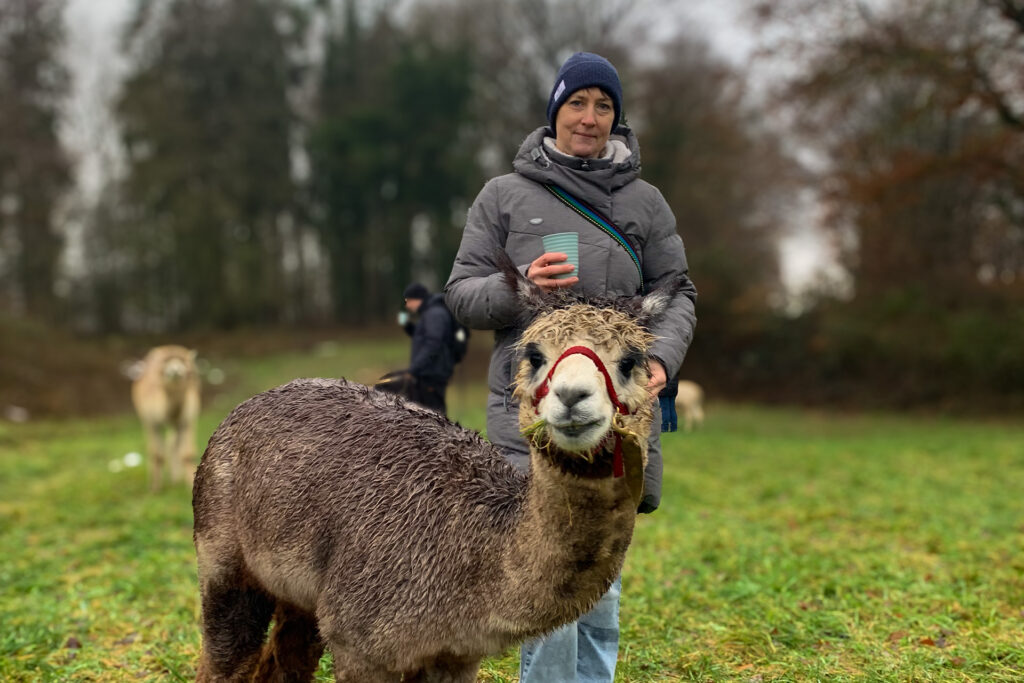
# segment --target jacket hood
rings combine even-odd
[[[554,183],[574,195],[583,199],[603,197],[638,178],[640,173],[640,154],[638,139],[629,127],[619,125],[610,139],[619,141],[629,149],[629,156],[620,162],[609,159],[587,159],[560,155],[556,156],[544,145],[544,138],[554,136],[549,127],[543,126],[530,133],[520,147],[513,161],[513,169],[521,175],[541,183]]]

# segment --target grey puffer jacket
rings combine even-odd
[[[513,297],[497,271],[492,255],[502,247],[525,274],[530,263],[543,253],[542,235],[572,230],[579,233],[579,283],[573,286],[587,296],[636,295],[641,289],[640,276],[632,259],[617,242],[552,196],[542,183],[554,183],[588,204],[609,219],[625,234],[640,259],[646,291],[678,277],[685,282],[661,324],[652,332],[659,337],[650,355],[663,363],[669,378],[677,374],[694,333],[696,290],[688,278],[685,251],[670,208],[657,188],[640,179],[640,157],[637,139],[630,129],[620,125],[610,139],[620,153],[599,160],[565,156],[545,145],[544,138],[553,136],[549,128],[541,127],[527,137],[513,161],[514,172],[488,181],[471,208],[449,281],[445,287],[446,301],[454,316],[469,328],[496,330],[488,377],[487,436],[504,450],[515,466],[528,469],[528,448],[518,430],[518,405],[510,396],[515,361],[512,349],[520,334]],[[662,467],[659,438],[660,422],[653,421],[642,511],[653,511],[660,501]]]

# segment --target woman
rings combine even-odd
[[[528,135],[513,162],[514,172],[488,181],[474,202],[446,289],[446,302],[455,317],[470,328],[496,330],[488,381],[487,434],[517,468],[529,470],[529,450],[518,429],[518,406],[513,403],[510,386],[514,375],[512,348],[520,335],[513,300],[494,264],[493,254],[502,247],[530,280],[546,290],[571,287],[587,296],[633,295],[679,278],[684,284],[660,326],[652,331],[659,337],[649,357],[651,401],[679,369],[694,331],[696,290],[687,277],[686,257],[672,212],[659,191],[639,178],[640,162],[637,138],[627,126],[621,126],[622,88],[615,67],[601,56],[579,52],[570,57],[560,68],[547,105],[548,124]],[[617,657],[619,580],[593,610],[579,620],[541,639],[523,644],[520,669],[521,683],[589,681],[612,681]],[[662,467],[657,422],[653,422],[641,512],[652,512],[659,505]],[[637,260],[613,237],[570,208],[546,186],[554,185],[609,219],[632,247]],[[579,233],[579,272],[562,253],[543,253],[542,236],[569,230]]]

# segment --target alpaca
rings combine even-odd
[[[519,473],[480,435],[401,398],[344,380],[303,379],[260,394],[239,405],[213,433],[196,475],[193,500],[202,620],[202,645],[198,673],[199,681],[310,680],[325,647],[332,653],[335,680],[368,683],[411,681],[475,682],[480,659],[579,618],[604,594],[620,571],[632,534],[642,483],[652,408],[645,354],[654,338],[649,330],[671,299],[675,285],[640,299],[577,301],[564,294],[546,294],[505,263],[504,274],[530,323],[521,338],[516,394],[521,401],[520,422],[531,444],[531,474]],[[275,625],[264,646],[269,622]]]
[[[184,481],[191,487],[194,472],[195,450],[195,425],[200,409],[200,382],[195,363],[196,352],[180,346],[166,345],[151,349],[144,360],[141,372],[131,386],[132,401],[145,432],[150,468],[150,487],[154,492],[162,486],[164,461],[169,467],[171,482]]]
[[[677,409],[683,415],[685,431],[689,432],[696,428],[702,427],[704,420],[704,411],[703,407],[704,397],[704,392],[700,385],[695,382],[687,380],[681,380],[678,384],[678,391],[675,401]]]

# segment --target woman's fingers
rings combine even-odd
[[[541,288],[548,290],[570,287],[580,281],[578,277],[573,276],[569,278],[559,279],[549,278],[537,283]]]
[[[555,276],[573,272],[576,267],[566,262],[568,258],[566,254],[558,252],[550,252],[542,255],[533,261],[527,271],[527,278],[545,290],[568,287],[578,282],[579,278],[574,276],[572,277],[555,279]]]
[[[650,393],[656,397],[659,392],[667,385],[667,374],[663,365],[655,359],[651,359],[649,363],[649,367],[651,375],[647,388]]]

